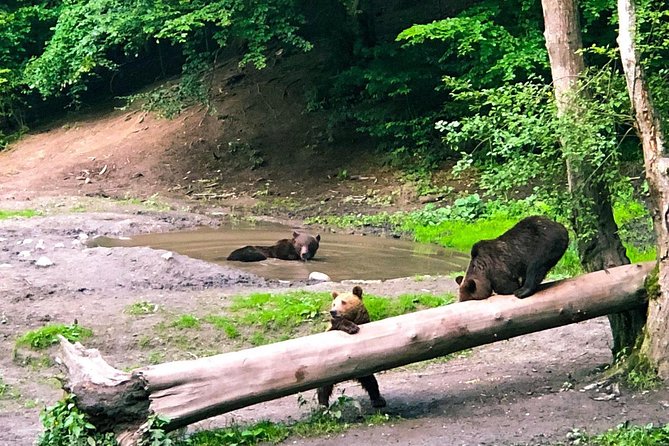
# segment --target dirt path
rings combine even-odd
[[[76,320],[96,333],[85,345],[97,348],[117,368],[132,368],[149,363],[151,353],[159,352],[161,361],[191,357],[192,353],[216,353],[211,347],[224,342],[211,333],[200,333],[188,353],[170,348],[167,340],[145,338],[161,317],[160,312],[139,319],[124,312],[128,305],[142,301],[150,301],[166,312],[199,314],[224,305],[226,297],[234,293],[281,286],[244,273],[175,254],[170,260],[163,257],[164,252],[143,248],[86,248],[82,242],[95,235],[126,236],[142,232],[175,230],[205,224],[216,225],[215,218],[187,212],[150,212],[129,206],[113,206],[110,212],[64,213],[29,219],[13,219],[0,222],[0,350],[0,375],[15,393],[0,400],[0,445],[30,445],[39,431],[38,408],[56,401],[61,393],[53,377],[58,370],[42,366],[24,350],[12,353],[17,336],[47,323],[69,323]],[[608,324],[601,318],[476,348],[469,356],[445,362],[394,370],[379,375],[380,386],[389,404],[386,412],[399,418],[385,425],[356,428],[332,438],[290,439],[285,444],[324,445],[345,443],[423,445],[489,445],[544,444],[562,442],[573,427],[599,432],[626,421],[643,424],[667,422],[668,389],[639,393],[623,389],[616,398],[583,388],[597,379],[597,368],[610,361]],[[219,426],[229,422],[297,419],[307,416],[310,408],[300,407],[295,395],[241,410],[198,424],[197,428]],[[453,280],[444,277],[421,281],[404,279],[365,284],[365,291],[386,296],[421,290],[440,292],[454,289]],[[336,389],[359,399],[365,412],[372,410],[357,385],[347,382]],[[292,286],[313,289],[347,289],[351,284],[317,284],[296,283]],[[54,266],[38,267],[34,261],[43,255],[51,260]],[[312,391],[303,395],[314,404]],[[232,346],[219,345],[221,352]]]

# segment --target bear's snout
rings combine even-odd
[[[332,310],[331,309],[330,314],[333,317],[337,317],[338,315],[338,314],[337,310]]]

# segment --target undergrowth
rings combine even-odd
[[[38,211],[30,209],[24,210],[0,210],[0,220],[5,219],[16,217],[21,217],[28,218],[33,217],[39,215]]]
[[[587,446],[664,446],[669,444],[669,424],[662,426],[656,426],[651,423],[643,426],[637,426],[624,423],[617,426],[617,427],[599,435],[589,435],[585,432],[579,429],[575,429],[567,435],[570,445]]]

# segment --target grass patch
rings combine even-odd
[[[327,314],[333,298],[329,292],[295,291],[281,294],[257,293],[234,297],[228,311],[227,317],[217,316],[208,316],[203,319],[208,322],[222,318],[226,333],[236,327],[238,333],[247,333],[246,338],[251,345],[259,345],[292,338],[297,336],[321,332],[326,328]],[[419,310],[453,303],[457,299],[451,294],[435,295],[424,293],[401,295],[395,298],[387,298],[369,294],[364,295],[364,301],[372,321],[379,320]]]
[[[644,426],[632,426],[625,423],[617,426],[615,429],[611,429],[601,435],[591,436],[578,429],[573,430],[568,436],[571,444],[576,444],[584,446],[664,446],[669,444],[669,424],[662,426],[654,426],[652,423]]]
[[[215,330],[223,332],[228,339],[236,341],[236,347],[258,346],[321,332],[327,329],[328,313],[332,300],[331,292],[292,291],[285,293],[255,293],[244,295],[232,296],[230,305],[222,313],[205,315],[201,317],[190,314],[172,315],[171,319],[157,323],[154,328],[165,343],[180,350],[189,351],[196,347],[219,351],[222,346],[214,331],[213,336],[197,336],[197,331]],[[424,309],[445,305],[455,302],[456,298],[451,294],[434,295],[426,293],[401,295],[397,297],[389,298],[366,294],[364,300],[372,320],[379,320]],[[154,337],[145,336],[138,339],[138,347],[149,348],[154,346]],[[217,345],[203,344],[201,340],[212,338]]]
[[[201,322],[199,318],[193,315],[189,314],[185,314],[178,316],[175,320],[170,323],[170,327],[181,329],[199,329],[201,325]]]
[[[127,196],[123,199],[117,200],[118,204],[127,205],[141,206],[147,209],[158,211],[168,211],[172,209],[170,205],[159,198],[159,194],[156,193],[146,199],[142,199],[134,197]]]
[[[30,218],[41,214],[37,210],[28,209],[26,210],[0,210],[0,220],[5,219],[17,217]]]
[[[16,347],[28,347],[34,350],[43,350],[59,342],[58,335],[61,335],[70,341],[73,342],[89,337],[93,334],[91,330],[77,324],[64,325],[62,324],[51,324],[38,329],[27,332],[16,341]]]
[[[154,313],[158,310],[159,306],[155,304],[148,301],[141,301],[129,305],[125,307],[124,312],[129,315],[138,316],[150,314]]]
[[[215,315],[208,315],[203,318],[203,321],[210,324],[219,330],[223,331],[229,339],[236,339],[240,337],[240,333],[234,322],[231,318],[223,316]]]
[[[17,399],[21,397],[20,392],[13,387],[9,384],[5,383],[2,377],[0,377],[0,400],[4,400]]]
[[[301,437],[315,437],[327,434],[333,434],[342,432],[352,427],[362,425],[381,425],[394,420],[389,415],[378,413],[367,415],[360,414],[360,409],[350,397],[342,396],[327,409],[316,409],[304,420],[289,424],[263,421],[250,425],[234,425],[226,428],[197,432],[182,441],[176,442],[176,446],[222,446],[227,445],[250,446],[261,444],[277,444],[292,436]],[[355,420],[352,420],[346,415],[352,413]]]

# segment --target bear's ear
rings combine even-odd
[[[464,277],[460,275],[455,278],[456,283],[459,285],[461,284],[464,278]]]
[[[316,237],[316,240],[320,242],[321,238],[319,233]]]
[[[336,291],[332,291],[332,298],[334,299],[338,296],[338,292]]]
[[[361,299],[362,299],[362,296],[363,292],[361,287],[359,286],[355,286],[352,291],[352,293]]]
[[[293,239],[297,238],[297,236],[298,238],[300,234],[298,232],[294,231],[293,234]]]

